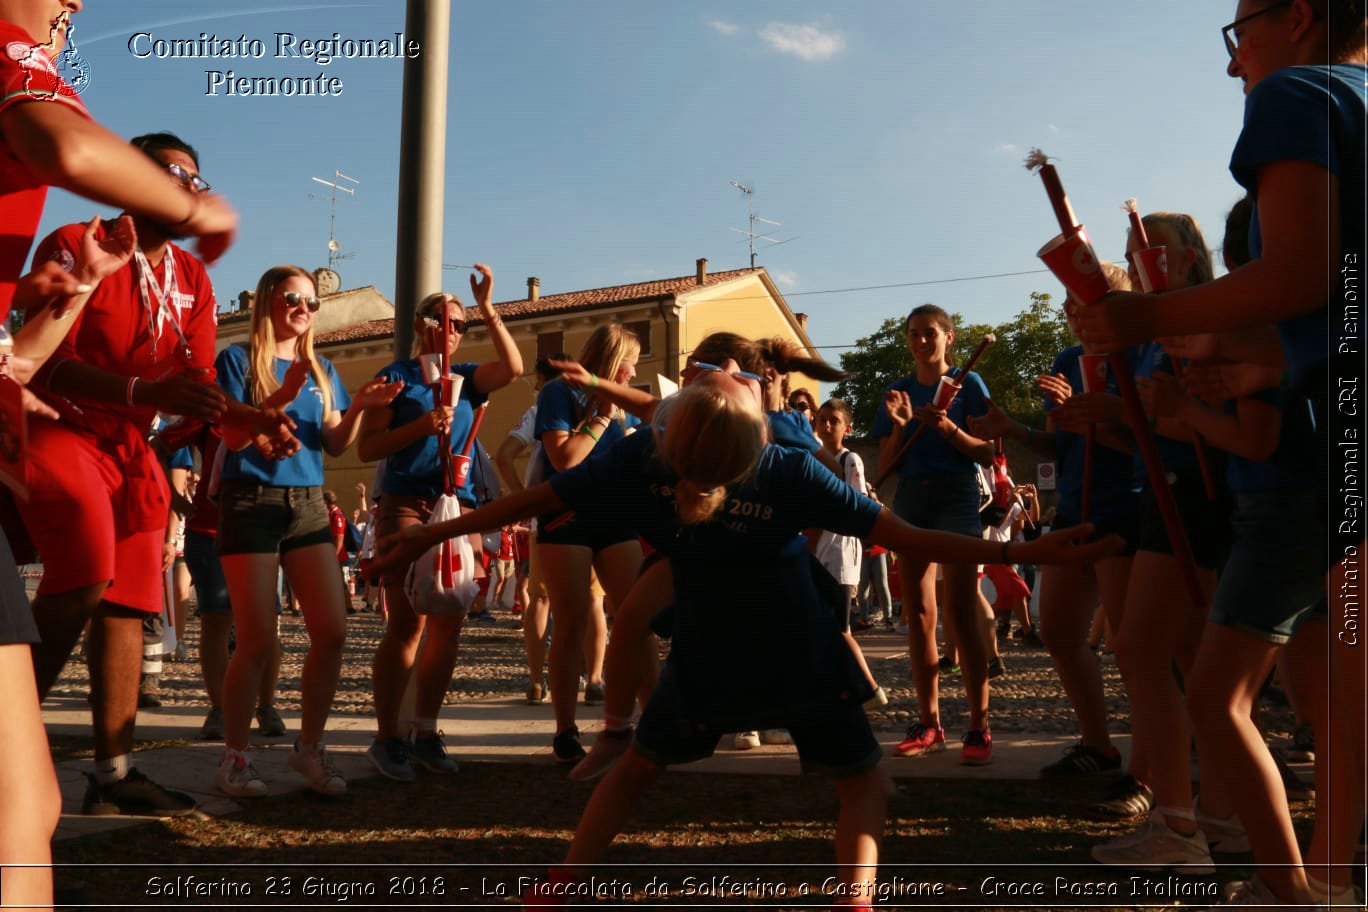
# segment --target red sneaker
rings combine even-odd
[[[963,745],[960,757],[960,763],[964,765],[986,765],[992,762],[992,741],[991,732],[986,728],[981,730],[973,729],[966,733],[962,740]]]
[[[895,753],[900,756],[909,757],[923,756],[945,750],[946,746],[944,728],[938,725],[932,727],[919,722],[909,726],[905,739],[896,746]]]

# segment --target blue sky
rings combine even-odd
[[[962,3],[892,0],[642,3],[635,0],[453,0],[444,259],[494,266],[497,300],[522,296],[526,276],[538,275],[544,294],[689,273],[700,255],[716,270],[745,266],[745,202],[730,180],[751,185],[757,214],[783,222],[775,236],[795,240],[759,254],[820,346],[845,345],[912,306],[930,300],[979,323],[1003,320],[1026,305],[1031,290],[1056,291],[1048,274],[838,294],[820,292],[1040,269],[1034,253],[1056,230],[1039,181],[1021,167],[1029,146],[1056,156],[1065,185],[1104,258],[1123,250],[1125,197],[1137,196],[1143,208],[1193,212],[1216,248],[1225,212],[1240,194],[1225,167],[1243,112],[1240,85],[1227,77],[1219,28],[1233,17],[1234,0],[1154,0],[1145,4],[1075,0],[979,0]],[[244,218],[240,242],[211,272],[220,300],[227,302],[276,262],[325,265],[328,208],[309,179],[339,170],[361,181],[357,197],[338,204],[343,286],[373,284],[392,297],[402,63],[395,60],[337,60],[327,65],[272,57],[276,31],[305,37],[384,38],[404,27],[404,3],[238,4],[239,15],[204,0],[87,0],[74,37],[91,70],[85,99],[98,119],[123,136],[170,128],[200,149],[204,177],[229,196]],[[167,39],[248,36],[268,45],[264,59],[136,60],[127,42],[139,30]],[[206,97],[210,69],[250,76],[337,76],[344,87],[338,98]],[[42,231],[99,212],[90,203],[53,193]],[[448,288],[466,288],[464,273],[447,272]]]

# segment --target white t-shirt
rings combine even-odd
[[[822,531],[815,550],[815,555],[823,566],[842,585],[858,585],[864,546],[858,537],[837,535],[829,531]],[[837,455],[838,464],[842,467],[845,482],[862,495],[868,489],[863,463],[859,455],[844,448]]]
[[[1024,514],[1024,509],[1020,501],[1014,501],[1002,523],[995,527],[987,527],[986,536],[989,541],[1000,543],[1013,541],[1013,527],[1016,519]]]

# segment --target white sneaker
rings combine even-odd
[[[336,770],[321,743],[310,750],[301,751],[297,741],[288,759],[289,766],[306,779],[313,790],[322,794],[333,796],[339,796],[347,792],[347,783]]]
[[[886,691],[880,686],[876,686],[873,696],[863,703],[863,708],[867,710],[872,710],[887,705],[889,701]]]
[[[1250,843],[1245,828],[1237,814],[1225,819],[1213,817],[1205,814],[1198,808],[1195,813],[1197,826],[1206,835],[1210,851],[1225,854],[1250,852]]]
[[[261,778],[245,752],[240,753],[229,749],[224,751],[223,757],[214,776],[214,784],[223,793],[232,797],[261,797],[267,795],[267,786]]]
[[[1139,830],[1092,848],[1091,853],[1094,860],[1105,865],[1147,871],[1176,868],[1179,873],[1192,875],[1213,873],[1215,869],[1208,847],[1206,838],[1200,829],[1191,836],[1185,836],[1174,831],[1167,825],[1162,814],[1157,809]]]
[[[1357,909],[1363,907],[1363,903],[1357,888],[1351,883],[1339,887],[1323,882],[1312,876],[1308,875],[1308,881],[1315,902],[1328,909],[1339,908],[1350,908]]]
[[[742,751],[754,749],[759,747],[761,743],[759,733],[754,731],[742,732],[734,734],[733,743],[734,750]]]
[[[775,730],[764,730],[759,733],[760,742],[767,745],[787,745],[792,744],[792,739],[787,730],[777,729]]]
[[[1284,910],[1303,910],[1309,907],[1305,904],[1285,902],[1272,892],[1257,875],[1253,879],[1228,885],[1226,893],[1226,901],[1210,908],[1243,907],[1253,906],[1277,912]],[[1319,908],[1317,905],[1310,908]]]

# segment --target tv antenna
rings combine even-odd
[[[753,188],[733,180],[729,183],[744,194],[747,200],[748,220],[748,230],[743,230],[735,227],[728,229],[745,235],[748,241],[750,264],[751,268],[755,268],[756,262],[755,240],[767,241],[772,247],[797,239],[796,237],[778,241],[769,234],[773,229],[762,231],[756,231],[757,222],[780,228],[782,223],[757,216],[753,211]]]
[[[312,181],[328,187],[332,190],[327,197],[317,193],[309,193],[309,199],[329,198],[330,202],[330,212],[328,250],[328,269],[334,269],[338,261],[355,257],[354,253],[340,254],[340,245],[335,238],[335,225],[337,196],[339,192],[355,197],[355,188],[342,185],[339,181],[346,181],[359,186],[360,181],[335,170],[333,182],[317,177],[311,177]]]

